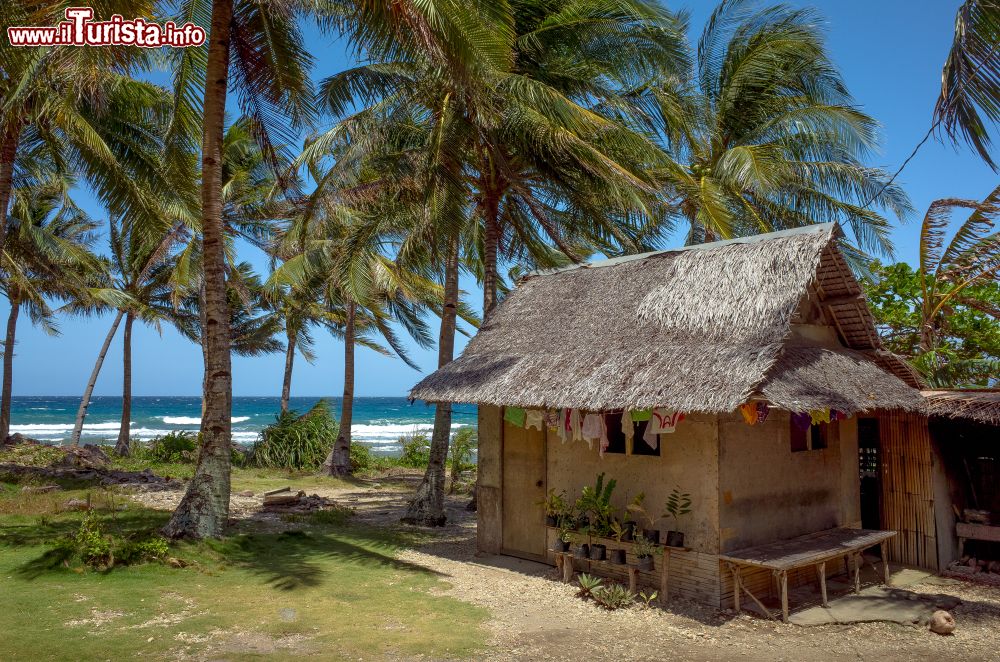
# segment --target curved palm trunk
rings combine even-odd
[[[0,246],[4,244],[7,227],[6,222],[12,191],[14,166],[20,137],[20,127],[16,124],[6,131],[0,140],[0,222]]]
[[[12,364],[16,339],[16,327],[19,314],[19,301],[13,297],[10,301],[10,312],[8,318],[4,343],[3,360],[2,395],[0,395],[0,443],[4,442],[9,435],[12,388]]]
[[[331,476],[345,476],[351,474],[350,455],[351,433],[353,402],[354,378],[355,323],[356,307],[352,301],[347,307],[344,339],[345,351],[344,385],[341,415],[338,436],[333,448],[324,463],[324,467]]]
[[[289,406],[290,392],[295,350],[296,345],[294,329],[290,330],[286,330],[287,339],[287,343],[284,372],[281,396],[280,407],[282,413],[288,412]]]
[[[86,416],[95,386],[111,343],[124,314],[122,311],[118,311],[111,327],[103,343],[87,384],[78,409],[74,426],[71,436],[71,442],[73,446],[77,446],[80,440]]]
[[[452,422],[452,408],[450,403],[438,403],[436,407],[430,450],[429,464],[422,481],[402,520],[404,522],[429,526],[443,526],[447,519],[444,508],[446,465]],[[444,299],[439,338],[439,369],[453,360],[458,298],[458,279],[459,275],[458,242],[456,237],[449,244],[445,267]]]
[[[130,433],[132,389],[132,330],[134,319],[134,315],[130,313],[126,316],[123,334],[123,378],[121,423],[118,437],[115,448],[115,453],[122,457],[130,455]]]
[[[195,472],[184,496],[162,532],[169,537],[219,537],[228,521],[230,491],[232,379],[231,371],[229,311],[226,296],[224,242],[221,189],[222,183],[222,150],[233,6],[233,0],[214,0],[205,81],[202,159],[202,236],[203,278],[205,285],[205,323],[202,333],[205,350],[205,364],[201,447]]]
[[[498,296],[497,289],[497,269],[499,238],[499,195],[491,192],[487,194],[484,204],[484,220],[485,224],[484,239],[484,272],[483,285],[484,293],[483,316],[484,321],[497,303]]]

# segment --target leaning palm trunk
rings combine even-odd
[[[205,323],[202,329],[205,359],[201,447],[194,475],[183,498],[162,532],[169,537],[219,537],[228,521],[230,491],[232,378],[231,371],[229,310],[226,295],[224,241],[222,214],[222,145],[234,0],[214,0],[205,81],[202,169],[202,248],[205,295]]]
[[[20,305],[16,298],[10,298],[10,312],[8,318],[4,343],[3,360],[2,395],[0,399],[0,443],[4,442],[9,436],[12,388],[12,362],[14,355],[16,328]]]
[[[431,441],[428,466],[421,484],[401,521],[408,523],[429,526],[443,526],[447,520],[444,507],[446,464],[452,420],[451,403],[440,403],[436,405],[434,424]],[[458,240],[452,240],[449,244],[445,267],[444,302],[442,314],[439,341],[439,369],[453,360],[458,298]]]
[[[487,198],[485,205],[484,258],[484,271],[483,284],[484,294],[483,319],[485,320],[497,302],[497,270],[499,235],[499,198],[490,193]]]
[[[126,317],[123,335],[123,378],[121,423],[118,437],[115,448],[115,453],[122,457],[130,455],[130,434],[132,390],[132,329],[135,316],[130,312]]]
[[[71,437],[72,446],[77,446],[80,440],[86,416],[95,386],[111,343],[124,314],[123,311],[118,311],[111,327],[104,341],[92,371],[80,403]]]
[[[296,344],[294,330],[287,331],[287,343],[284,372],[282,390],[281,394],[280,409],[282,413],[287,412],[289,408],[290,392],[295,350]]]
[[[350,454],[354,380],[354,354],[356,305],[352,302],[347,305],[344,337],[345,353],[344,383],[341,416],[337,438],[333,448],[324,463],[324,469],[332,476],[345,476],[351,474]]]

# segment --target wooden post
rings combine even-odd
[[[668,589],[669,567],[670,554],[669,547],[664,546],[663,555],[659,599],[660,603],[665,605],[668,599]]]
[[[858,554],[852,554],[851,558],[853,566],[853,573],[854,593],[856,594],[860,593],[860,559]]]
[[[574,569],[573,564],[573,558],[572,553],[563,553],[563,583],[571,583]]]
[[[821,593],[822,602],[822,606],[827,607],[828,603],[826,579],[825,561],[817,564],[817,569]]]
[[[888,547],[886,542],[881,542],[880,547],[883,565],[883,574],[884,584],[889,587],[890,584],[890,570],[888,556]]]
[[[739,567],[733,563],[728,564],[733,577],[734,591],[734,609],[737,615],[741,612],[741,598],[740,594],[741,590],[741,584]]]
[[[780,587],[782,618],[783,622],[787,623],[789,618],[788,595],[787,587],[788,583],[787,578],[787,570],[778,571],[778,578]]]
[[[631,566],[627,566],[629,586],[629,591],[635,593],[637,590],[637,586],[638,568]]]

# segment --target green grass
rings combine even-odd
[[[430,658],[474,657],[483,647],[485,610],[439,594],[444,578],[396,557],[408,541],[397,534],[343,523],[342,518],[305,518],[294,525],[302,528],[281,533],[246,533],[221,541],[173,544],[170,554],[190,565],[180,568],[158,563],[121,567],[104,572],[65,566],[52,550],[56,540],[79,528],[81,512],[55,512],[65,499],[85,497],[86,491],[63,491],[53,495],[24,495],[18,486],[0,483],[0,580],[4,586],[4,609],[0,611],[0,660],[107,659],[133,658],[172,659],[182,655],[231,659],[254,659],[264,653],[279,659],[313,655],[327,659],[362,659],[424,655]],[[156,530],[169,514],[139,507],[117,494],[92,493],[108,532],[125,534]],[[250,478],[254,486],[279,478]],[[292,488],[308,489],[296,482]]]

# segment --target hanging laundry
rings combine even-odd
[[[793,413],[791,417],[792,424],[799,430],[804,430],[809,428],[811,424],[811,416],[807,413]]]
[[[651,432],[656,434],[671,433],[675,431],[677,424],[685,417],[682,413],[663,408],[654,408],[647,429],[651,429]]]
[[[651,416],[652,410],[648,409],[642,410],[636,410],[630,412],[632,421],[637,422],[641,422],[650,420]]]
[[[746,403],[739,406],[739,410],[747,425],[755,425],[757,422],[757,409],[755,403]]]
[[[646,423],[644,433],[642,439],[651,449],[656,450],[658,446],[659,435],[653,432],[652,431],[653,425],[652,421]]]
[[[757,423],[764,423],[769,415],[769,407],[766,403],[762,402],[756,402],[756,413]]]
[[[514,407],[506,407],[504,413],[504,420],[518,427],[524,427],[525,423],[525,409]]]
[[[621,428],[622,432],[625,437],[627,447],[633,441],[634,431],[634,424],[631,416],[631,412],[627,410],[622,412],[621,423]]]
[[[534,428],[542,432],[544,423],[544,412],[540,410],[527,410],[525,418],[525,427],[528,429]]]
[[[571,439],[575,442],[583,440],[582,429],[582,413],[576,409],[572,409],[570,412],[570,423]]]
[[[818,410],[813,410],[809,412],[811,424],[816,425],[822,423],[830,423],[830,409],[822,409]]]
[[[591,440],[600,438],[601,435],[602,419],[601,415],[594,413],[587,413],[583,420],[582,429],[582,434],[584,439]]]
[[[560,418],[559,411],[553,410],[547,410],[544,415],[544,422],[546,427],[550,429],[558,429],[560,426]]]
[[[601,414],[600,418],[601,424],[601,428],[599,452],[600,457],[603,458],[604,454],[608,448],[610,443],[607,431],[607,422],[605,416]]]
[[[564,408],[559,410],[559,419],[557,429],[561,442],[565,443],[569,440],[570,436],[569,422],[570,410]]]
[[[836,421],[845,420],[850,417],[845,413],[837,410],[831,410],[831,421]]]

